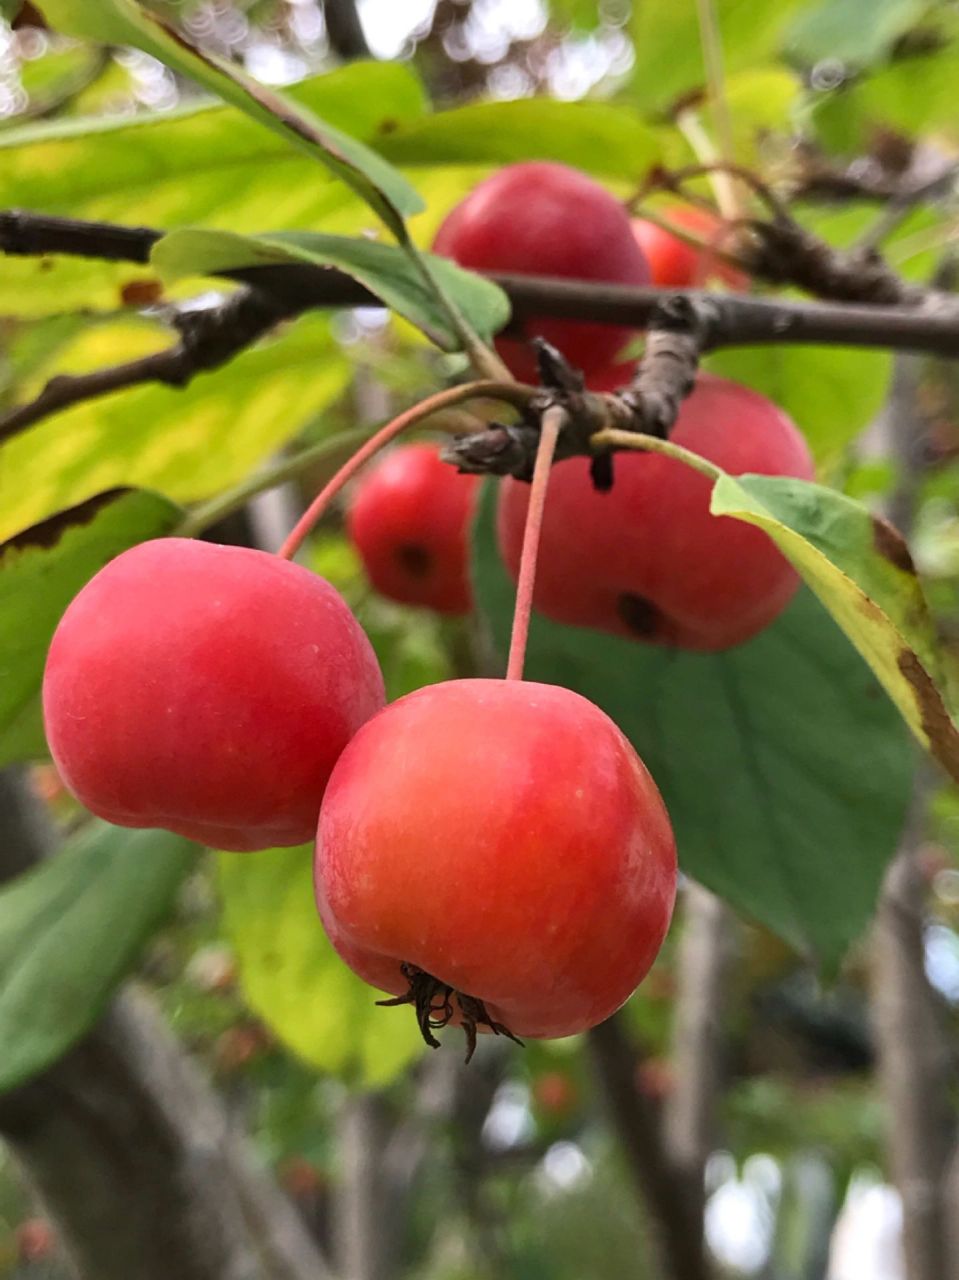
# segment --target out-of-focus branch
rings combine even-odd
[[[329,44],[338,57],[345,61],[370,57],[370,49],[357,10],[355,0],[324,0],[323,11]]]
[[[215,1094],[177,1044],[146,997],[128,992],[117,999],[95,1030],[48,1071],[0,1097],[0,1134],[17,1156],[47,1206],[84,1280],[305,1280],[324,1280],[330,1273],[290,1203],[256,1165],[246,1142],[234,1129]],[[45,855],[51,842],[40,812],[19,775],[8,770],[0,775],[0,881],[11,878]]]
[[[678,960],[678,990],[675,1009],[672,1054],[674,1085],[664,1109],[664,1132],[669,1155],[687,1183],[687,1194],[702,1216],[704,1208],[704,1176],[706,1162],[714,1147],[717,1099],[720,1087],[722,1052],[721,1027],[727,971],[731,950],[731,921],[727,908],[716,896],[692,881],[687,881],[683,896],[683,924]]]
[[[873,938],[871,1009],[877,1050],[879,1085],[884,1104],[891,1173],[903,1204],[903,1250],[907,1280],[937,1280],[947,1274],[945,1183],[955,1128],[949,1102],[949,1046],[936,998],[925,971],[924,915],[927,887],[917,856],[927,817],[930,783],[920,771],[914,787],[912,810],[896,856],[885,875]],[[912,523],[916,485],[921,465],[922,422],[919,406],[919,366],[916,360],[899,358],[890,399],[875,429],[899,467],[900,483],[888,506],[891,514],[907,532]]]
[[[926,887],[916,856],[925,811],[924,798],[919,794],[912,823],[885,878],[874,937],[874,966],[871,998],[878,1053],[879,1082],[885,1108],[891,1172],[903,1203],[903,1250],[908,1280],[938,1280],[947,1275],[945,1181],[954,1127],[949,1100],[950,1065],[946,1034],[924,968],[923,918]]]
[[[658,1115],[647,1097],[637,1087],[635,1076],[637,1056],[621,1015],[615,1015],[588,1033],[588,1045],[613,1130],[620,1143],[658,1245],[660,1274],[667,1280],[710,1280],[711,1272],[704,1248],[701,1207],[688,1193],[687,1180],[671,1159],[663,1139]]]

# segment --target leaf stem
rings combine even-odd
[[[608,448],[629,449],[660,453],[683,463],[711,480],[716,481],[726,475],[723,470],[699,455],[683,447],[657,437],[635,432],[616,429],[604,429],[590,437],[590,446],[596,449]]]
[[[483,380],[457,386],[431,396],[407,410],[375,432],[336,473],[320,492],[297,523],[277,553],[280,558],[291,559],[334,498],[359,469],[382,448],[404,431],[427,418],[438,410],[476,398],[494,399],[523,408],[533,393],[532,389],[517,384]]]
[[[566,410],[555,405],[543,413],[524,532],[506,676],[506,680],[521,680],[523,675],[545,503],[553,457],[560,432],[567,420]]]
[[[488,346],[473,329],[457,304],[431,269],[428,260],[410,240],[402,245],[410,257],[428,289],[432,292],[447,314],[453,329],[459,339],[475,373],[480,377],[501,382],[515,381],[510,371],[492,347]]]

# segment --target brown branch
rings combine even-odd
[[[184,1054],[145,995],[120,994],[96,1028],[57,1063],[32,1080],[0,1096],[0,1133],[38,1190],[82,1276],[104,1280],[323,1280],[331,1273],[290,1204],[261,1169],[207,1082]],[[0,772],[0,883],[47,854],[51,833],[18,772]]]
[[[701,1211],[695,1199],[689,1196],[686,1180],[671,1160],[663,1141],[659,1117],[649,1099],[637,1088],[635,1076],[638,1055],[626,1031],[622,1015],[618,1014],[588,1032],[588,1046],[614,1133],[621,1145],[644,1207],[648,1211],[656,1238],[661,1274],[671,1280],[709,1280],[711,1273],[704,1246]]]
[[[878,1057],[880,1091],[884,1102],[892,1177],[903,1201],[903,1249],[908,1280],[939,1280],[948,1274],[947,1257],[945,1186],[954,1126],[949,1101],[950,1064],[945,1029],[924,969],[923,911],[926,888],[916,857],[918,832],[914,823],[885,879],[875,930],[872,1005]]]
[[[683,354],[676,339],[653,339],[639,381],[618,408],[600,407],[594,396],[592,432],[608,426],[657,432],[669,426],[684,385],[678,366],[672,383],[656,378],[655,389],[643,384],[662,357],[693,371],[692,355],[728,346],[807,343],[906,349],[959,358],[959,302],[938,290],[921,291],[922,305],[897,306],[835,305],[769,300],[730,294],[638,288],[493,273],[489,277],[502,287],[511,299],[514,321],[545,315],[686,333],[690,337]],[[378,299],[363,286],[337,270],[302,263],[223,272],[224,278],[247,285],[246,291],[207,311],[181,312],[173,320],[182,340],[169,350],[130,363],[76,377],[55,377],[35,400],[0,416],[0,442],[56,411],[112,391],[149,381],[182,387],[198,372],[221,365],[269,329],[276,321],[311,308],[378,304]],[[147,228],[129,228],[14,212],[0,213],[0,251],[14,255],[63,254],[144,263],[160,233]],[[654,406],[651,390],[666,399]],[[498,474],[516,473],[517,462]]]
[[[323,12],[329,44],[336,55],[344,61],[370,57],[370,50],[358,14],[355,0],[323,0]]]
[[[678,991],[675,1011],[672,1056],[676,1081],[664,1108],[664,1133],[670,1156],[685,1178],[687,1193],[702,1215],[705,1205],[705,1165],[715,1145],[716,1110],[721,1078],[721,1022],[730,954],[730,917],[728,909],[716,896],[692,881],[687,881],[683,896],[683,924],[678,961]]]
[[[169,348],[136,360],[78,375],[59,375],[49,380],[35,398],[0,415],[0,443],[59,411],[128,387],[156,382],[173,387],[184,387],[198,374],[221,366],[273,327],[277,321],[293,311],[284,309],[267,294],[250,289],[235,293],[218,306],[201,310],[178,312],[173,322],[181,340]]]

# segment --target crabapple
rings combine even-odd
[[[549,1070],[536,1077],[532,1087],[532,1096],[535,1106],[545,1115],[555,1119],[564,1118],[572,1112],[579,1100],[576,1086],[569,1074],[556,1070]]]
[[[441,461],[437,445],[415,444],[396,448],[375,465],[360,482],[348,512],[347,529],[374,587],[383,595],[403,603],[426,606],[442,614],[457,615],[469,612],[472,603],[468,567],[468,528],[480,477],[459,474],[453,467]]]
[[[327,582],[305,568],[258,550],[166,537],[136,545],[108,563],[81,591],[64,613],[50,647],[43,683],[44,718],[51,755],[67,787],[95,814],[121,826],[162,827],[216,848],[244,850],[302,843],[312,837],[326,780],[348,739],[384,702],[383,680],[371,645],[343,599]]]
[[[714,249],[697,248],[650,221],[639,218],[632,221],[633,233],[649,264],[653,284],[661,287],[698,288],[715,278],[721,280],[729,289],[739,292],[748,291],[750,283],[747,275],[723,260],[714,250],[730,248],[730,243],[724,220],[706,210],[687,205],[679,205],[667,210],[669,220],[704,241]]]
[[[320,812],[314,878],[319,912],[333,946],[349,966],[370,984],[416,1004],[422,1030],[460,1020],[470,1036],[477,1024],[515,1036],[560,1037],[583,1031],[608,1017],[625,1001],[647,972],[666,935],[676,890],[676,853],[669,817],[654,782],[625,736],[599,708],[567,688],[515,680],[463,679],[421,688],[384,709],[359,731],[335,767]]]
[[[768,625],[786,606],[798,586],[798,576],[762,530],[730,518],[710,516],[711,481],[679,461],[653,452],[617,452],[611,493],[595,492],[586,458],[571,458],[553,467],[545,513],[534,607],[554,620],[692,650],[718,651],[747,640]],[[669,437],[735,475],[750,472],[812,479],[813,464],[806,442],[795,426],[772,402],[742,385],[701,373]],[[517,576],[529,487],[509,478],[501,488],[498,510],[498,537],[501,554],[513,577]]]
[[[553,276],[626,285],[646,285],[650,278],[649,266],[635,238],[625,209],[607,190],[582,173],[557,163],[529,162],[507,166],[480,183],[445,219],[435,239],[433,250],[469,268],[496,272]],[[631,336],[631,330],[614,325],[557,319],[530,317],[524,320],[520,337],[497,338],[496,349],[515,376],[526,381],[537,381],[535,355],[527,339],[539,335],[554,345],[589,378],[613,362]]]

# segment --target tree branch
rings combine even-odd
[[[659,351],[649,350],[639,379],[644,379],[668,351],[677,375],[668,384],[656,376],[659,405],[636,382],[623,400],[636,430],[641,400],[642,428],[653,432],[669,426],[683,393],[684,377],[694,370],[698,353],[730,346],[805,343],[904,349],[959,358],[959,301],[940,290],[921,291],[921,305],[891,306],[776,301],[729,294],[624,287],[538,277],[490,273],[511,299],[514,322],[546,315],[686,333],[690,339],[684,353],[661,337]],[[196,373],[225,363],[279,321],[309,308],[375,305],[380,301],[367,289],[336,269],[294,264],[226,271],[223,277],[248,287],[214,309],[178,312],[173,322],[181,341],[168,351],[85,375],[54,378],[35,400],[0,416],[0,442],[61,409],[119,389],[152,381],[183,387]],[[63,254],[144,263],[160,233],[148,228],[130,228],[15,212],[0,213],[0,251],[13,255]],[[616,414],[593,405],[594,431],[608,427],[628,429],[630,423]]]
[[[0,1133],[27,1170],[86,1280],[308,1280],[326,1280],[330,1273],[291,1205],[255,1163],[246,1141],[235,1131],[215,1094],[180,1048],[146,997],[128,992],[118,997],[96,1028],[56,1064],[26,1084],[0,1096]],[[16,771],[0,772],[0,881],[11,879],[47,853],[51,838],[42,814]]]
[[[727,908],[716,896],[690,880],[684,889],[684,915],[678,962],[678,988],[674,1024],[672,1056],[676,1082],[664,1109],[664,1131],[668,1152],[686,1180],[687,1192],[701,1216],[705,1206],[704,1167],[714,1147],[717,1103],[721,1076],[721,1024],[730,951],[730,916]]]
[[[357,11],[355,0],[324,0],[323,11],[328,39],[330,46],[337,56],[345,61],[370,57],[370,50]]]
[[[58,375],[47,382],[38,396],[0,416],[0,443],[59,411],[128,387],[156,382],[173,387],[185,387],[198,373],[220,367],[273,327],[278,320],[291,313],[266,294],[250,289],[244,289],[230,296],[219,306],[202,310],[178,312],[173,322],[181,340],[169,348],[136,360],[78,375]]]
[[[687,1182],[671,1161],[663,1142],[659,1116],[635,1083],[636,1052],[629,1039],[622,1017],[619,1013],[588,1032],[588,1044],[613,1129],[620,1142],[632,1174],[656,1232],[662,1275],[670,1280],[709,1280],[711,1272],[704,1249],[701,1212],[694,1198],[689,1197]]]

